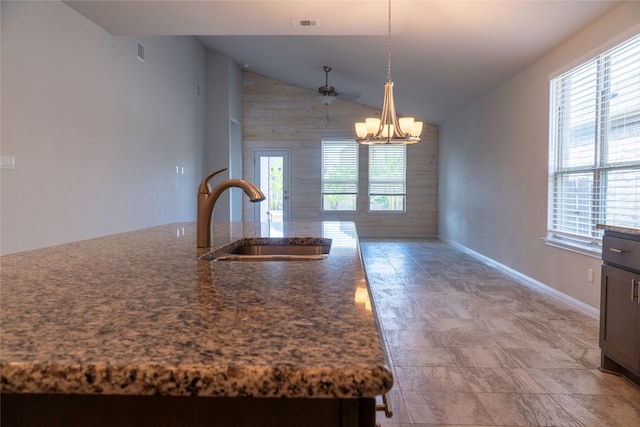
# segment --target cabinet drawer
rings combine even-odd
[[[602,258],[604,262],[613,264],[638,271],[640,270],[640,241],[637,241],[610,236],[605,235],[603,239],[603,249]]]

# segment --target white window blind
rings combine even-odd
[[[372,211],[386,211],[405,212],[406,188],[406,145],[369,145],[369,209]]]
[[[357,143],[354,139],[343,139],[341,140],[322,140],[322,160],[321,173],[322,209],[325,211],[353,211],[357,210],[357,205],[359,157],[359,147]]]
[[[640,228],[640,34],[631,39],[579,66],[551,80],[551,137],[549,191],[548,238],[574,242],[578,245],[599,245],[603,233],[595,228],[596,224],[604,224],[635,228]]]

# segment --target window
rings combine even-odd
[[[549,190],[548,237],[552,242],[564,242],[570,246],[598,248],[603,233],[595,228],[596,224],[604,224],[635,228],[640,228],[640,34],[616,47],[581,65],[551,80],[551,137]]]
[[[354,139],[342,139],[340,140],[322,140],[322,164],[321,169],[322,207],[323,211],[357,211],[357,197],[358,189],[359,147],[357,143]]]
[[[382,211],[405,212],[406,187],[406,145],[369,145],[369,211]]]

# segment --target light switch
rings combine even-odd
[[[15,169],[15,157],[13,156],[0,156],[0,168],[3,169]]]

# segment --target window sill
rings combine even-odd
[[[322,209],[321,214],[326,214],[330,215],[334,214],[336,215],[347,214],[351,214],[355,215],[359,213],[358,212],[357,210],[323,210]]]
[[[601,259],[602,253],[602,249],[601,245],[590,244],[582,244],[576,241],[568,239],[562,239],[550,237],[542,237],[546,245],[565,250],[583,255],[589,256],[597,259]]]

